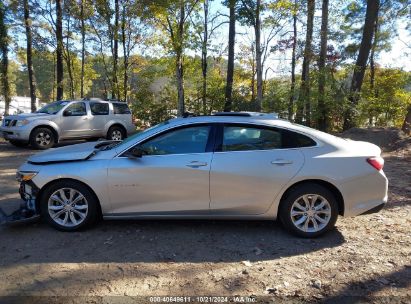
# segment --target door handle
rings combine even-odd
[[[277,160],[271,161],[271,164],[278,165],[284,165],[291,164],[294,162],[290,160],[279,159],[275,159]]]
[[[194,168],[205,166],[209,165],[205,162],[193,161],[191,162],[185,166],[189,167]]]

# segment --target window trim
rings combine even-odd
[[[320,146],[318,141],[312,137],[306,134],[292,129],[275,126],[271,126],[252,123],[234,123],[236,122],[230,123],[220,123],[217,131],[215,145],[214,153],[229,153],[236,152],[234,153],[245,152],[254,152],[258,151],[262,152],[267,151],[289,150],[302,149],[308,149],[315,148]],[[282,133],[283,130],[296,133],[307,137],[311,139],[316,145],[304,147],[286,148],[265,149],[263,150],[259,149],[253,150],[226,151],[222,150],[224,131],[224,127],[245,127],[261,129],[266,129],[275,131],[279,131]]]
[[[170,128],[162,131],[142,140],[119,154],[117,157],[124,157],[128,158],[127,154],[133,149],[138,146],[156,138],[164,135],[168,133],[183,129],[199,126],[209,126],[210,130],[206,144],[206,148],[204,152],[190,153],[179,153],[171,154],[149,155],[145,155],[142,157],[160,157],[178,155],[193,155],[214,152],[216,131],[217,132],[215,123],[203,122],[205,123],[200,123],[181,125]]]

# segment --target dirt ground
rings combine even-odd
[[[295,238],[284,232],[278,223],[270,222],[166,221],[105,221],[89,231],[70,233],[59,232],[42,223],[12,227],[0,226],[0,302],[28,302],[39,301],[105,303],[132,303],[150,300],[141,296],[191,296],[191,300],[214,302],[220,299],[196,298],[192,296],[255,296],[260,302],[296,302],[313,301],[331,303],[359,303],[371,301],[377,303],[411,303],[411,147],[399,145],[397,150],[384,153],[386,164],[384,169],[390,181],[388,206],[379,213],[352,218],[339,218],[335,230],[321,238],[313,240]],[[16,169],[34,150],[17,148],[0,141],[0,206],[8,208],[18,202],[18,185],[14,178]],[[39,296],[43,297],[16,298],[14,296]]]

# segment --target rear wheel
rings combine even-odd
[[[123,128],[119,126],[113,126],[111,127],[110,127],[107,133],[107,139],[111,140],[115,140],[120,141],[124,139],[126,134]]]
[[[323,234],[333,228],[338,216],[338,204],[332,192],[320,185],[311,183],[307,183],[296,187],[295,189],[292,189],[285,199],[281,203],[279,213],[280,219],[286,229],[295,235],[309,238],[316,237]]]
[[[17,147],[24,147],[28,146],[28,142],[21,141],[9,140],[9,142],[13,145]]]
[[[91,225],[98,219],[98,214],[99,210],[97,200],[95,196],[89,188],[82,184],[74,181],[60,181],[53,184],[44,191],[41,202],[41,212],[44,219],[51,225],[59,230],[66,231],[75,231]]]
[[[34,130],[33,130],[30,136],[30,143],[33,148],[43,150],[53,147],[55,143],[56,139],[54,134],[51,129],[45,128],[38,128]]]

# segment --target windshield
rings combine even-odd
[[[55,101],[43,107],[37,111],[35,112],[37,113],[54,114],[58,113],[61,109],[69,103],[68,101]]]
[[[127,143],[133,141],[137,138],[144,135],[148,132],[154,130],[163,126],[169,123],[169,121],[165,121],[149,128],[144,130],[145,131],[140,131],[133,135],[129,137],[122,141],[117,141],[110,144],[102,147],[101,150],[109,150],[113,148]]]

